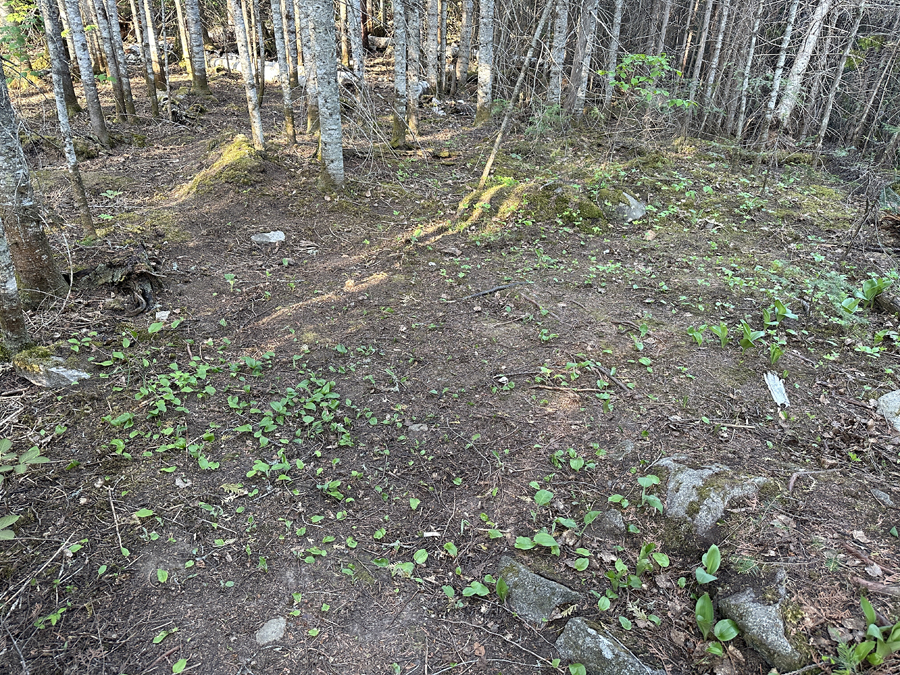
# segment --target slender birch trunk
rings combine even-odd
[[[889,47],[884,50],[883,55],[879,63],[879,76],[874,87],[871,90],[864,107],[859,117],[859,122],[855,125],[850,138],[854,146],[859,147],[860,141],[864,139],[863,131],[866,125],[870,112],[879,93],[884,94],[883,82],[886,76],[891,73],[893,62],[895,59],[898,51],[896,47],[892,49]],[[867,143],[867,137],[865,137],[864,147]],[[893,34],[896,34],[896,22]]]
[[[21,286],[20,299],[26,305],[38,305],[48,296],[62,295],[65,285],[56,266],[48,239],[42,227],[43,220],[40,208],[35,198],[25,157],[20,144],[18,133],[20,124],[10,103],[2,61],[0,59],[0,168],[0,216]]]
[[[180,60],[179,64],[185,68],[188,75],[192,77],[192,65],[190,55],[190,47],[187,35],[187,30],[185,16],[181,0],[175,0],[176,19],[178,34],[178,42],[180,49]]]
[[[202,23],[199,0],[185,0],[185,17],[187,24],[191,67],[192,87],[195,93],[207,96],[212,94],[208,82],[208,77],[202,31]]]
[[[318,90],[315,57],[311,42],[312,36],[307,6],[305,0],[295,4],[295,13],[298,21],[302,28],[302,38],[300,42],[302,50],[306,80],[307,108],[307,134],[318,133],[319,127]]]
[[[461,0],[461,8],[462,12],[460,32],[460,45],[456,63],[455,77],[450,93],[450,97],[455,97],[460,86],[464,92],[466,87],[471,54],[473,24],[472,20],[474,8],[473,0]]]
[[[342,141],[342,126],[340,112],[339,89],[337,70],[336,47],[332,5],[331,0],[310,0],[309,9],[313,36],[319,97],[320,138],[319,151],[324,170],[320,177],[320,183],[329,188],[341,188],[345,182]]]
[[[74,90],[71,74],[69,56],[66,52],[66,45],[61,36],[62,31],[58,5],[55,0],[50,0],[41,11],[45,24],[45,36],[48,43],[48,54],[51,49],[49,43],[52,39],[55,43],[55,51],[60,57],[55,60],[51,59],[51,68],[54,76],[59,78],[62,83],[66,108],[69,115],[74,115],[82,111]]]
[[[84,236],[90,240],[97,237],[93,223],[74,147],[73,138],[65,97],[63,81],[56,68],[52,68],[51,72],[55,102],[69,175],[75,197],[75,201],[79,209]],[[63,58],[61,40],[48,40],[48,49],[51,65]],[[52,11],[53,0],[40,0],[40,12],[45,16]]]
[[[821,103],[821,87],[828,73],[828,60],[831,54],[832,43],[835,37],[835,30],[838,17],[834,16],[832,21],[825,28],[826,35],[824,41],[817,50],[818,59],[812,71],[812,83],[809,89],[809,94],[805,96],[806,104],[803,108],[803,121],[799,134],[799,138],[804,139],[810,126],[815,120],[819,119],[819,107]],[[834,12],[835,16],[841,12]]]
[[[166,74],[163,70],[162,64],[160,60],[159,48],[153,16],[153,11],[151,0],[143,0],[143,24],[144,34],[147,40],[149,47],[154,76],[155,87],[161,91],[166,90]],[[166,49],[166,45],[163,45],[163,49]]]
[[[436,95],[439,93],[442,99],[444,94],[448,89],[446,80],[447,76],[446,69],[447,33],[447,6],[448,0],[440,0],[440,17],[438,47],[438,91]]]
[[[413,94],[408,98],[407,115],[407,128],[414,138],[418,135],[418,99],[417,95],[420,77],[421,63],[421,9],[417,0],[410,0],[405,10],[407,29],[407,92]]]
[[[661,22],[654,50],[653,55],[659,56],[663,53],[665,46],[665,41],[669,19],[671,14],[672,0],[665,0],[662,10]]]
[[[610,43],[606,53],[604,95],[602,108],[606,109],[610,105],[613,93],[613,84],[618,56],[622,18],[624,6],[624,0],[615,0],[613,20],[611,31]]]
[[[353,60],[353,71],[358,79],[360,88],[365,86],[365,49],[363,43],[362,29],[363,23],[361,0],[347,0],[348,4],[348,19],[350,31],[350,47]]]
[[[582,117],[585,102],[594,44],[597,26],[598,0],[586,0],[583,5],[582,14],[576,46],[574,59],[571,67],[569,88],[566,98],[565,109],[578,119]]]
[[[228,0],[233,16],[235,35],[244,83],[253,143],[254,147],[260,151],[264,149],[264,139],[261,116],[258,101],[253,71],[250,60],[250,47],[246,27],[241,9],[238,5],[239,0]]]
[[[106,59],[108,77],[111,81],[115,106],[117,115],[117,121],[121,122],[125,121],[126,115],[124,93],[119,65],[113,47],[109,24],[106,18],[105,9],[102,0],[88,0],[95,19],[101,43]]]
[[[716,83],[716,78],[718,73],[720,58],[730,11],[730,0],[723,0],[720,11],[720,19],[715,42],[713,54],[710,63],[709,71],[707,76],[702,105],[704,109],[703,117],[699,128],[704,129],[710,114],[713,101],[713,93]]]
[[[425,20],[425,77],[431,91],[436,97],[438,94],[438,33],[439,13],[438,0],[425,0],[426,15]]]
[[[155,78],[153,70],[153,64],[150,51],[148,32],[145,28],[143,12],[142,6],[136,9],[133,4],[132,9],[135,28],[139,36],[139,40],[141,49],[141,59],[145,82],[147,90],[147,95],[151,105],[151,114],[154,119],[159,118],[159,109]],[[141,0],[136,0],[137,4],[141,5]]]
[[[160,3],[161,9],[161,18],[160,29],[161,40],[163,47],[163,55],[162,70],[164,74],[165,84],[167,116],[170,122],[174,122],[173,111],[173,98],[171,88],[171,83],[168,54],[169,53],[167,35],[167,21],[165,0]]]
[[[110,143],[109,135],[105,120],[100,103],[98,92],[84,32],[84,28],[77,0],[65,0],[69,24],[81,75],[81,79],[92,128],[102,145],[109,147]]]
[[[257,64],[258,104],[261,109],[263,103],[266,84],[265,79],[265,39],[263,27],[263,18],[261,13],[259,0],[252,0],[251,6],[253,13],[253,19],[255,27],[255,38],[257,42],[258,51]]]
[[[684,37],[678,51],[682,53],[680,70],[684,72],[687,68],[687,64],[694,33],[692,29],[694,18],[699,7],[700,0],[694,0],[693,4],[689,4],[688,8],[689,12],[685,26]]]
[[[298,88],[298,72],[299,68],[298,57],[298,46],[296,38],[296,23],[293,4],[293,0],[283,0],[284,39],[287,47],[287,55],[289,66],[289,82],[292,90]]]
[[[845,67],[851,51],[856,42],[857,33],[866,10],[866,1],[862,0],[857,16],[851,29],[847,41],[839,59],[834,77],[831,83],[823,112],[820,118],[820,124],[815,143],[815,149],[820,149],[827,131],[836,94],[840,85]]]
[[[341,63],[345,68],[350,68],[350,47],[348,29],[348,17],[347,0],[338,0],[340,37],[341,53]]]
[[[739,140],[743,136],[744,126],[746,119],[747,100],[749,87],[750,75],[753,63],[758,36],[761,23],[764,4],[763,0],[759,0],[753,23],[746,61],[744,67],[740,89],[740,98],[738,119],[735,130],[735,135]]]
[[[776,109],[774,114],[781,128],[786,128],[799,96],[805,74],[826,17],[831,8],[833,0],[820,0],[811,18],[808,30],[800,49],[796,55],[785,85],[781,101]]]
[[[771,125],[772,120],[781,86],[781,79],[788,52],[797,12],[800,0],[792,0],[789,10],[784,35],[782,39],[780,50],[773,77],[772,88],[770,94],[765,117],[764,129],[768,129]]]
[[[550,74],[548,90],[548,106],[561,106],[563,69],[566,53],[566,48],[568,33],[568,0],[556,0],[555,17],[553,32],[553,39],[550,54]]]
[[[390,146],[394,148],[406,148],[406,125],[408,105],[407,64],[407,28],[404,4],[405,0],[392,0],[393,11],[394,35],[394,94],[393,127]]]
[[[285,132],[289,146],[296,144],[296,136],[294,124],[293,109],[289,72],[284,34],[281,0],[271,0],[271,4],[280,82],[282,91],[283,107],[283,112],[285,120]]]
[[[123,93],[125,108],[129,120],[133,122],[136,118],[136,113],[131,85],[121,32],[119,28],[120,22],[116,0],[107,0],[105,5],[106,13],[110,28],[110,36],[113,50],[118,67]],[[98,0],[102,4],[104,0]]]
[[[491,117],[492,99],[494,20],[495,0],[479,0],[479,36],[477,100],[476,108],[475,125],[478,126],[488,121]]]
[[[708,36],[713,7],[713,0],[707,0],[700,34],[697,45],[697,51],[693,65],[692,74],[689,86],[688,99],[690,102],[694,102],[699,84]],[[689,118],[691,109],[689,107]]]

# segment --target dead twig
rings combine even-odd
[[[900,587],[887,585],[876,582],[872,582],[858,577],[853,577],[852,581],[865,588],[873,592],[891,596],[900,597]]]
[[[610,371],[599,364],[596,363],[591,366],[588,366],[588,369],[594,371],[609,379],[611,381],[624,391],[629,393],[633,391],[633,389],[629,388],[614,376]]]
[[[472,294],[461,299],[463,300],[467,300],[486,295],[495,292],[517,286],[526,283],[521,281],[519,282],[515,282],[508,284],[496,286],[486,290]]]
[[[790,493],[793,489],[796,479],[804,475],[820,474],[823,473],[838,471],[840,469],[834,468],[836,469],[830,469],[811,471],[799,471],[794,473],[790,478],[788,485],[788,492]]]
[[[537,307],[540,312],[548,314],[552,316],[562,323],[562,319],[556,314],[553,311],[546,309],[535,300],[531,298],[524,293],[520,293],[521,297],[532,304]]]

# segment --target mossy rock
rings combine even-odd
[[[186,241],[190,239],[190,235],[182,230],[178,224],[183,221],[183,215],[175,212],[163,209],[154,209],[142,213],[128,212],[117,214],[108,224],[98,225],[98,235],[102,237],[110,235],[114,232],[120,235],[124,233],[134,235],[136,241],[153,234],[171,242]]]
[[[79,161],[83,161],[93,159],[99,156],[100,152],[100,146],[87,139],[79,137],[74,137],[73,141],[76,157]]]
[[[180,189],[180,196],[187,196],[193,194],[206,194],[213,191],[217,185],[222,184],[249,186],[257,183],[261,180],[260,175],[265,169],[261,154],[254,148],[248,138],[242,134],[238,134],[232,140],[219,151],[213,164],[196,175],[187,185]]]

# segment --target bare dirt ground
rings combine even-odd
[[[562,616],[535,627],[512,614],[493,590],[498,560],[504,553],[584,594],[573,612],[610,628],[642,661],[672,673],[714,672],[768,673],[770,668],[738,637],[722,660],[709,655],[692,613],[697,595],[737,576],[787,570],[789,628],[822,672],[837,672],[835,634],[858,643],[865,628],[859,606],[860,584],[897,588],[897,510],[872,494],[874,487],[898,504],[898,438],[871,401],[898,386],[897,318],[860,303],[853,313],[840,306],[872,276],[896,281],[896,232],[867,225],[851,238],[864,204],[851,185],[798,154],[759,167],[729,147],[692,139],[652,144],[611,136],[601,124],[563,133],[537,120],[521,120],[494,172],[495,195],[455,217],[458,204],[474,189],[493,137],[476,129],[464,104],[436,113],[424,106],[417,149],[393,155],[367,140],[370,115],[348,121],[347,190],[330,196],[317,191],[313,138],[284,147],[272,99],[263,109],[271,146],[263,158],[234,145],[235,134],[247,132],[240,83],[225,76],[213,80],[216,98],[194,124],[149,123],[119,131],[144,135],[82,163],[102,240],[82,244],[75,224],[51,228],[60,259],[79,271],[144,250],[158,276],[153,309],[134,317],[135,296],[113,286],[82,287],[31,315],[35,336],[91,370],[92,378],[66,390],[41,391],[5,367],[0,374],[0,434],[20,453],[35,445],[51,461],[3,481],[0,515],[17,514],[16,539],[0,543],[2,617],[0,672],[165,674],[183,666],[192,673],[551,673]],[[709,540],[693,539],[641,497],[667,498],[659,459],[679,455],[770,480],[757,496],[730,509]],[[49,207],[75,221],[60,157],[40,142],[30,145],[36,181]],[[640,588],[623,588],[605,612],[597,607],[617,558],[633,569],[639,550],[651,542],[671,563],[647,573]],[[606,189],[628,190],[651,206],[638,222],[611,225],[578,205],[601,202]],[[31,133],[53,133],[48,101],[30,90],[18,100]],[[693,573],[711,542],[724,553],[718,581],[700,591]],[[626,529],[613,533],[586,525],[587,513],[619,510]],[[791,406],[779,411],[762,379],[769,370],[784,379]],[[261,646],[254,637],[265,621],[286,618],[283,638]],[[543,531],[554,536],[559,548],[516,549],[516,540]],[[893,623],[899,617],[895,596],[868,591],[874,607]],[[250,235],[276,230],[287,236],[281,244],[254,244]],[[742,348],[743,323],[762,334]],[[384,105],[376,96],[377,122],[389,129]],[[645,491],[637,480],[651,474],[663,480]],[[777,301],[791,310],[777,322]]]

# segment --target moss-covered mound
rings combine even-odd
[[[260,154],[252,145],[248,138],[242,134],[238,134],[226,145],[214,151],[215,157],[212,165],[200,172],[185,186],[180,191],[180,196],[187,196],[193,194],[205,194],[214,190],[217,185],[224,184],[247,186],[255,184],[261,180],[261,175],[265,170],[264,162]]]

